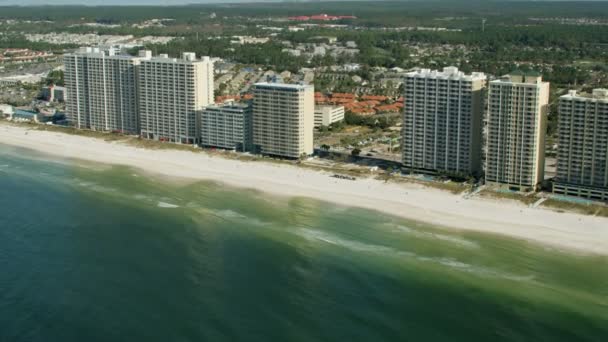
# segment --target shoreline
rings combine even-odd
[[[608,218],[589,216],[573,213],[563,213],[541,208],[530,208],[514,201],[473,197],[466,199],[459,195],[413,183],[388,183],[370,178],[362,178],[355,181],[333,178],[330,173],[295,166],[256,161],[247,162],[187,151],[167,149],[156,150],[140,148],[117,142],[110,142],[94,138],[52,131],[41,131],[12,125],[0,124],[0,144],[29,149],[49,155],[98,163],[131,166],[148,173],[175,178],[216,181],[233,187],[253,189],[274,195],[292,197],[305,197],[350,207],[358,207],[446,228],[496,234],[528,241],[560,249],[587,254],[608,255]]]

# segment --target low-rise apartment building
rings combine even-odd
[[[338,106],[316,105],[314,113],[314,124],[315,128],[323,126],[328,126],[334,123],[344,120],[345,111],[343,106]]]

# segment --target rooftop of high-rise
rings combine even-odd
[[[525,84],[537,84],[546,83],[548,82],[543,82],[542,77],[539,73],[531,71],[527,71],[527,72],[517,70],[490,82],[495,84],[500,83]]]
[[[197,59],[196,53],[190,52],[186,52],[182,53],[181,58],[177,58],[171,57],[167,54],[160,54],[157,56],[152,56],[152,52],[148,50],[142,50],[138,53],[140,57],[145,57],[151,61],[158,62],[183,63],[211,62],[211,58],[207,56],[203,56],[199,59]]]
[[[481,72],[474,72],[470,74],[466,74],[458,69],[457,67],[446,67],[441,70],[421,69],[407,73],[406,75],[410,77],[432,78],[445,79],[451,79],[476,80],[483,80],[487,79],[486,75]]]
[[[256,87],[264,87],[273,88],[295,90],[293,89],[300,90],[306,89],[310,88],[314,88],[313,87],[312,85],[302,84],[289,84],[285,83],[265,82],[261,82],[253,84]]]
[[[115,46],[102,46],[98,47],[81,47],[71,54],[76,55],[88,55],[102,57],[102,56],[107,57],[116,57],[129,58],[133,58],[133,56],[126,54],[121,53],[121,49]]]
[[[249,102],[245,102],[225,101],[227,102],[211,104],[210,105],[205,107],[205,109],[209,109],[213,110],[218,109],[236,109],[240,110],[243,109],[247,109],[251,107],[251,105]]]
[[[560,98],[565,99],[578,99],[595,100],[608,101],[608,89],[598,88],[593,90],[591,93],[583,92],[579,92],[575,90],[569,90],[567,94],[561,96]]]

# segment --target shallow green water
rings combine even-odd
[[[361,209],[347,208],[302,198],[285,199],[267,196],[255,191],[231,189],[209,182],[183,184],[151,178],[137,170],[61,161],[52,162],[37,154],[0,146],[0,341],[448,341],[608,341],[608,258],[576,256],[515,240],[476,233],[443,230]]]

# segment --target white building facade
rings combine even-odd
[[[229,103],[214,105],[207,106],[202,112],[201,117],[201,137],[200,144],[205,147],[215,147],[240,151],[250,151],[252,144],[252,109],[251,104],[247,103],[243,104]]]
[[[328,126],[334,123],[339,122],[344,120],[345,113],[344,106],[322,106],[315,106],[314,117],[314,127],[317,128],[323,126]]]
[[[254,87],[253,118],[253,142],[255,151],[262,154],[290,158],[299,158],[313,153],[314,105],[314,87],[309,85],[303,85],[272,83],[256,83]]]
[[[138,75],[139,97],[138,95],[141,127],[141,134],[143,138],[186,144],[195,144],[199,142],[200,130],[200,114],[204,107],[213,103],[213,63],[208,56],[197,61],[195,53],[184,53],[181,59],[171,58],[166,55],[148,58],[142,61]]]
[[[486,149],[486,164],[485,177],[487,182],[505,185],[514,190],[523,191],[535,190],[544,179],[544,162],[546,125],[549,95],[549,82],[543,82],[541,76],[517,75],[506,75],[500,79],[491,81],[489,86],[487,128]]]
[[[464,74],[454,67],[448,67],[440,71],[424,69],[406,74],[404,82],[405,87],[402,135],[402,161],[405,168],[431,173],[442,172],[463,175],[479,174],[481,170],[481,150],[484,96],[487,78],[483,73]]]
[[[132,134],[139,134],[139,123],[137,103],[137,68],[143,59],[138,57],[118,55],[116,50],[112,49],[101,50],[97,48],[83,48],[75,53],[64,55],[65,71],[65,91],[71,95],[66,102],[66,114],[68,121],[78,128],[105,131],[114,131]]]
[[[558,132],[558,143],[557,174],[553,188],[553,192],[559,194],[578,196],[596,200],[608,201],[608,89],[595,89],[592,94],[579,94],[575,91],[571,91],[566,95],[560,97]]]

